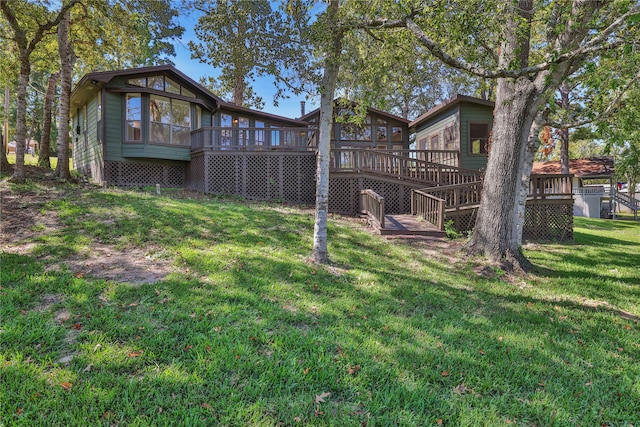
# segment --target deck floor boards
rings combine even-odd
[[[385,227],[377,231],[382,235],[419,235],[426,236],[443,237],[447,234],[443,231],[438,230],[435,226],[428,222],[423,220],[419,220],[416,216],[408,214],[402,215],[393,215],[387,214],[385,217]]]

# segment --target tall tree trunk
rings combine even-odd
[[[550,112],[545,109],[537,114],[532,125],[524,152],[523,166],[521,171],[520,188],[516,204],[516,214],[515,229],[514,231],[517,241],[518,248],[522,243],[522,235],[524,228],[526,205],[526,201],[529,194],[529,183],[535,155],[540,145],[540,140],[539,135]]]
[[[6,173],[10,172],[12,167],[11,166],[8,161],[6,154],[5,141],[4,133],[0,128],[0,140],[1,138],[0,144],[2,149],[0,155],[0,172],[5,173]]]
[[[569,128],[560,129],[560,174],[570,174],[569,161]],[[560,102],[561,106],[564,111],[568,111],[570,106],[569,101],[569,89],[567,84],[563,83],[559,88],[561,98]]]
[[[233,90],[233,103],[238,106],[243,106],[244,100],[244,94],[246,87],[245,77],[244,74],[236,71],[236,75]]]
[[[331,134],[333,119],[333,100],[339,69],[339,59],[341,53],[343,32],[336,24],[339,5],[339,0],[330,0],[327,11],[328,23],[327,31],[331,31],[331,44],[325,60],[323,75],[322,79],[317,160],[316,181],[316,198],[314,236],[312,256],[315,263],[328,264],[327,226],[329,191],[329,169]]]
[[[72,54],[68,36],[69,36],[69,27],[70,13],[67,11],[59,25],[58,30],[58,43],[61,66],[61,89],[59,119],[59,129],[57,141],[58,149],[58,160],[55,175],[62,180],[66,180],[70,179],[69,161],[69,132],[70,110],[71,81],[72,77]]]
[[[50,161],[50,149],[51,131],[53,103],[55,99],[55,90],[60,76],[60,72],[56,72],[50,76],[44,102],[43,125],[43,132],[40,145],[38,164],[41,167],[51,168]]]
[[[498,78],[494,114],[492,140],[478,216],[472,237],[466,248],[470,253],[483,255],[493,262],[501,262],[505,261],[515,267],[523,267],[526,261],[520,252],[517,231],[517,212],[516,208],[521,185],[521,173],[524,162],[525,146],[538,108],[541,103],[541,96],[535,85],[526,76],[517,79],[505,78]],[[530,15],[532,8],[532,0],[518,0],[518,17],[512,17],[505,30],[505,42],[501,46],[498,66],[506,68],[517,60],[522,68],[527,65],[530,39],[530,26],[522,27],[520,17],[530,22]]]
[[[16,160],[13,173],[11,180],[15,182],[23,182],[25,176],[24,161],[26,134],[26,100],[27,88],[29,81],[30,69],[31,69],[29,57],[22,54],[20,56],[20,70],[18,86],[16,121],[16,132],[15,136],[16,148]]]
[[[1,139],[0,143],[1,147],[0,160],[0,172],[7,173],[11,171],[11,167],[6,156],[8,145],[9,140],[8,135],[8,126],[9,92],[8,82],[5,87],[4,102],[4,119],[3,130],[0,135]]]

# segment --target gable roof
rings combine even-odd
[[[164,65],[108,71],[88,73],[77,83],[72,92],[72,112],[76,108],[82,105],[102,87],[116,77],[123,76],[142,76],[161,73],[168,75],[181,82],[186,84],[191,90],[199,92],[207,98],[211,100],[211,103],[214,107],[212,111],[222,108],[228,110],[250,114],[268,119],[276,120],[298,126],[308,126],[306,122],[239,106],[225,101],[179,70],[169,63]],[[205,108],[211,109],[212,108],[201,101],[200,102]],[[195,98],[192,102],[198,102]]]
[[[569,167],[570,173],[581,178],[605,178],[613,176],[614,172],[614,161],[612,156],[605,156],[603,157],[596,157],[584,159],[577,159],[569,160]],[[531,174],[560,174],[560,161],[559,161],[534,162]]]
[[[409,127],[412,128],[430,119],[441,112],[442,112],[459,104],[465,102],[490,107],[493,109],[495,104],[491,101],[475,97],[457,94],[445,102],[444,102],[434,107],[414,120],[409,123]]]
[[[389,119],[397,121],[402,123],[409,124],[410,120],[404,118],[387,112],[369,107],[367,111],[374,114],[385,117]],[[354,107],[358,104],[354,101],[349,101],[342,98],[335,98],[334,101],[334,105],[341,103]],[[313,116],[319,113],[319,108],[317,108],[312,111],[306,114],[299,118],[299,120],[307,121]]]

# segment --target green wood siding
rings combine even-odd
[[[77,171],[86,176],[91,177],[94,181],[101,182],[102,178],[102,169],[101,164],[103,159],[102,146],[98,138],[98,97],[97,95],[92,98],[83,106],[74,112],[72,124],[73,152],[73,166]],[[76,133],[79,126],[80,134]]]
[[[456,130],[456,136],[455,145],[457,150],[460,145],[459,108],[455,106],[435,116],[426,122],[419,125],[416,130],[416,136],[415,140],[417,149],[425,149],[425,146],[421,145],[422,140],[426,140],[426,147],[430,147],[428,144],[432,135],[438,135],[440,146],[443,146],[444,140],[443,130],[449,126],[454,125]]]
[[[158,159],[179,160],[190,161],[190,147],[179,147],[159,145],[149,144],[138,144],[126,143],[122,145],[122,153],[124,158],[147,158]]]
[[[120,161],[124,161],[122,150],[123,132],[123,102],[121,93],[115,93],[105,92],[105,133],[104,137],[105,141],[105,160]]]
[[[491,107],[467,103],[460,104],[460,124],[461,146],[461,167],[469,169],[479,169],[486,168],[488,155],[484,154],[475,155],[470,154],[469,139],[469,123],[477,122],[478,123],[492,123],[493,117],[493,110]]]

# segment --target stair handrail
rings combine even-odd
[[[411,195],[411,213],[427,221],[435,226],[439,231],[444,231],[445,200],[439,198],[420,190],[412,190]]]
[[[371,225],[381,230],[385,228],[385,199],[374,191],[370,189],[365,189],[360,191],[360,197],[361,213],[366,216],[367,219]]]
[[[338,148],[331,150],[330,169],[335,172],[365,172],[397,177],[397,178],[441,185],[455,184],[478,181],[482,179],[482,173],[476,170],[468,169],[436,163],[391,153],[368,149]]]

